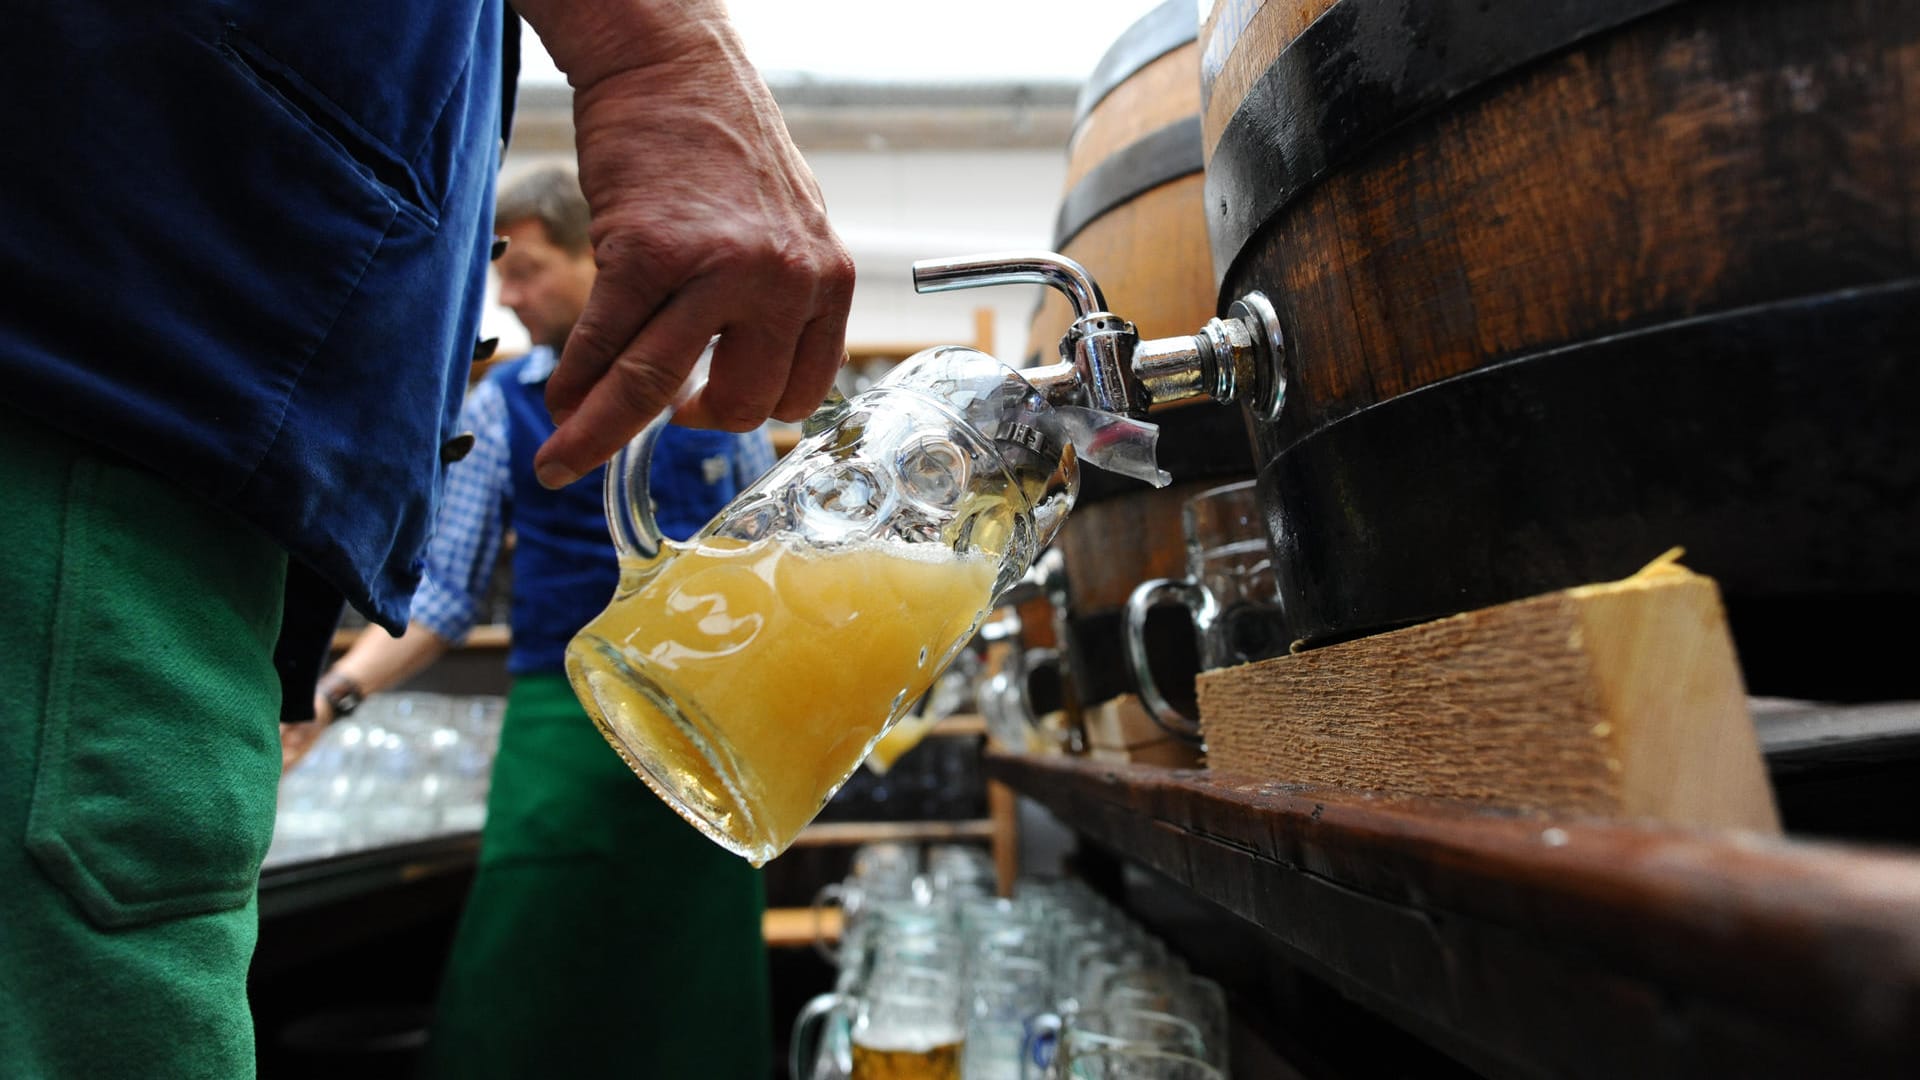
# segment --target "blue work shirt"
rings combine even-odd
[[[0,140],[14,150],[0,178],[8,219],[0,240],[0,377],[10,405],[155,471],[256,525],[360,608],[390,628],[402,627],[428,541],[445,442],[452,436],[482,309],[502,120],[502,61],[508,16],[500,0],[66,0],[11,6],[6,24],[13,47],[0,71]]]

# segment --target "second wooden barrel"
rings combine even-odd
[[[1064,192],[1055,223],[1052,248],[1092,270],[1112,310],[1133,321],[1146,338],[1193,332],[1214,315],[1213,283],[1204,206],[1197,23],[1193,4],[1170,0],[1135,23],[1110,47],[1082,88],[1069,141]],[[1055,359],[1058,341],[1072,321],[1070,307],[1056,291],[1044,290],[1030,327],[1029,355],[1047,363]]]
[[[1291,632],[1313,645],[1578,584],[1622,577],[1673,546],[1720,583],[1751,691],[1852,700],[1920,692],[1906,627],[1920,593],[1920,108],[1920,6],[1863,0],[1590,0],[1542,5],[1526,0],[1272,0],[1216,5],[1206,33],[1207,203],[1215,272],[1225,299],[1259,288],[1276,302],[1288,341],[1292,380],[1282,417],[1256,432],[1261,485]]]
[[[1197,9],[1189,0],[1169,0],[1136,22],[1109,47],[1082,90],[1069,145],[1066,183],[1054,233],[1054,249],[1083,264],[1100,284],[1110,310],[1132,321],[1144,339],[1194,333],[1216,314],[1203,190]],[[1176,485],[1158,492],[1137,481],[1083,467],[1080,499],[1056,543],[1066,563],[1071,604],[1073,668],[1083,702],[1095,703],[1132,689],[1120,649],[1122,608],[1135,585],[1148,578],[1179,575],[1183,564],[1180,509],[1183,498],[1227,479],[1254,475],[1250,437],[1237,411],[1202,402],[1158,411],[1160,461]],[[1034,316],[1029,341],[1030,363],[1051,363],[1073,316],[1063,297],[1047,289]],[[1190,635],[1170,614],[1150,631],[1175,680],[1195,665]]]

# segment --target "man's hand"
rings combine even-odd
[[[825,396],[841,360],[853,282],[852,260],[832,230],[815,179],[791,142],[770,92],[748,62],[720,4],[707,0],[575,6],[524,0],[519,6],[576,87],[574,106],[581,184],[593,213],[592,236],[599,277],[548,386],[547,402],[559,427],[535,456],[538,477],[551,488],[569,482],[605,460],[671,401],[713,335],[721,335],[706,388],[685,405],[685,417],[726,430],[748,431],[770,416],[800,420]],[[634,33],[645,47],[622,51],[618,40]]]
[[[322,697],[316,694],[313,704],[314,719],[305,723],[281,723],[280,728],[280,738],[282,749],[282,774],[290,771],[311,750],[326,727],[334,718],[332,706]]]

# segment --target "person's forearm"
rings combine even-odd
[[[556,64],[576,89],[590,86],[615,73],[675,59],[721,51],[739,57],[738,40],[720,0],[606,0],[587,4],[573,0],[513,0],[513,5],[539,37]]]
[[[338,674],[351,679],[363,694],[369,695],[398,685],[427,668],[450,648],[452,642],[418,622],[410,622],[402,636],[396,638],[379,627],[369,627],[361,633],[355,644],[328,669],[329,674]]]
[[[365,628],[352,647],[323,673],[313,701],[313,723],[281,723],[282,772],[293,769],[315,745],[322,730],[336,719],[328,684],[345,678],[361,697],[393,687],[428,667],[451,646],[451,642],[419,623],[410,621],[404,634],[397,638],[377,626]]]

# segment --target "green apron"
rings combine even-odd
[[[708,840],[652,794],[602,739],[560,674],[517,678],[510,696],[491,784],[480,866],[450,958],[428,1054],[431,1075],[450,1078],[607,1077],[765,1080],[772,1072],[768,968],[761,924],[764,896],[761,873]]]
[[[286,556],[262,534],[150,473],[96,456],[86,446],[10,412],[0,415],[0,594],[7,606],[0,628],[0,966],[0,1076],[15,1078],[120,1077],[252,1077],[256,1065],[245,978],[256,938],[258,870],[272,834],[278,773],[278,682],[270,660],[280,619]]]

